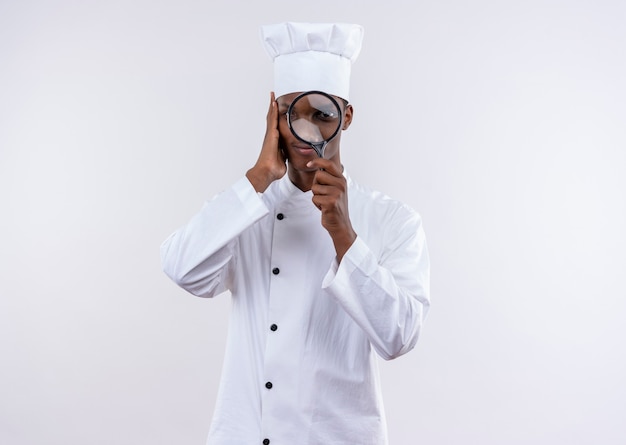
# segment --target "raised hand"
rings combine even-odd
[[[278,107],[273,91],[270,94],[270,103],[266,119],[267,123],[265,135],[260,153],[255,165],[245,174],[257,192],[264,192],[273,181],[281,178],[286,173],[287,169],[284,155],[280,149],[279,144],[278,117]]]
[[[321,222],[323,226],[329,233],[334,243],[339,263],[343,256],[353,243],[357,236],[352,227],[349,215],[348,204],[347,183],[340,166],[328,159],[318,158],[308,162],[307,167],[317,168],[311,189],[313,193],[312,203],[321,211]]]

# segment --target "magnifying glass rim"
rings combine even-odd
[[[300,141],[312,146],[314,149],[322,143],[324,147],[329,142],[337,135],[340,130],[342,126],[343,117],[343,113],[341,108],[337,100],[329,94],[325,92],[316,90],[312,90],[301,93],[293,99],[287,110],[287,118],[288,126],[292,134]],[[318,143],[313,143],[304,139],[297,134],[293,128],[291,122],[291,118],[290,118],[293,107],[296,102],[303,97],[312,94],[318,94],[326,97],[331,100],[331,101],[339,112],[339,123],[334,133],[328,138],[323,140]]]

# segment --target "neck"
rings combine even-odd
[[[308,191],[311,189],[315,174],[315,171],[300,171],[290,167],[288,170],[288,176],[291,182],[299,189],[304,192]]]

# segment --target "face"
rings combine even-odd
[[[294,136],[288,126],[287,113],[289,106],[300,93],[285,94],[277,99],[278,104],[279,122],[278,126],[280,137],[280,146],[289,162],[290,169],[294,169],[300,171],[314,171],[305,166],[308,162],[318,156],[311,146],[301,141]],[[331,160],[336,160],[339,164],[339,151],[341,134],[341,130],[326,146],[324,157]],[[342,99],[334,96],[338,103],[341,109],[343,117],[342,130],[347,129],[351,123],[353,111],[351,105],[346,106],[346,102]]]

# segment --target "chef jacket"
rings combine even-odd
[[[225,356],[217,401],[207,443],[211,445],[305,445],[310,444],[379,445],[388,443],[376,358],[376,354],[388,360],[400,356],[414,347],[429,305],[429,260],[421,219],[414,210],[380,193],[359,186],[346,173],[350,220],[357,237],[338,265],[331,237],[321,224],[321,213],[312,203],[312,191],[303,192],[290,182],[287,175],[271,184],[265,192],[257,193],[245,177],[206,203],[199,213],[164,242],[161,249],[164,271],[180,286],[197,296],[212,297],[229,289],[232,303]]]

